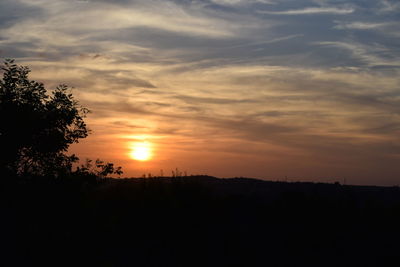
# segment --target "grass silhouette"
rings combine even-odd
[[[0,214],[1,266],[179,266],[386,266],[398,260],[400,233],[400,187],[351,186],[338,184],[271,182],[245,178],[219,179],[209,176],[188,176],[177,168],[172,171],[172,177],[155,177],[151,174],[138,179],[113,179],[106,176],[123,174],[121,168],[100,160],[86,162],[73,171],[71,166],[79,160],[75,155],[67,156],[66,152],[69,145],[87,136],[88,131],[83,119],[88,110],[80,108],[65,86],[58,87],[49,99],[42,84],[28,80],[29,68],[17,66],[11,59],[5,62],[3,79],[0,83],[0,112],[3,116],[0,130]]]
[[[49,177],[35,177],[20,179],[2,179],[1,204],[1,230],[4,255],[1,260],[3,266],[32,266],[47,264],[58,266],[304,266],[385,266],[397,257],[399,245],[400,201],[400,191],[398,187],[346,186],[335,184],[271,182],[245,178],[219,179],[208,176],[173,177],[138,179],[92,179],[76,176],[60,179]]]

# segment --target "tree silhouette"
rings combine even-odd
[[[88,176],[101,178],[105,178],[109,175],[110,175],[114,174],[119,176],[123,174],[122,167],[119,166],[115,168],[113,163],[105,162],[99,159],[96,159],[95,164],[93,164],[93,160],[87,158],[85,164],[81,164],[80,166],[77,166],[76,171],[75,169],[74,174],[82,176]]]
[[[21,175],[27,174],[40,175],[61,175],[71,171],[72,163],[79,159],[74,155],[69,156],[65,154],[70,144],[75,143],[88,135],[88,129],[83,119],[89,111],[85,108],[81,107],[73,97],[68,86],[63,84],[59,86],[49,95],[43,84],[35,81],[29,80],[28,75],[30,71],[28,67],[16,65],[12,59],[6,59],[2,68],[4,76],[0,82],[0,171]]]

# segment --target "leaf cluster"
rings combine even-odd
[[[91,176],[95,176],[100,178],[104,178],[108,176],[109,175],[119,175],[123,174],[122,167],[114,167],[114,163],[105,162],[97,158],[93,165],[93,160],[87,159],[86,158],[86,162],[80,166],[79,165],[74,173],[74,174],[81,175]]]
[[[80,106],[73,96],[69,87],[65,84],[61,84],[49,94],[43,84],[29,79],[28,76],[30,69],[24,66],[19,66],[11,59],[7,59],[2,67],[3,77],[0,81],[0,169],[19,174],[52,175],[70,171],[74,162],[78,159],[75,155],[69,156],[65,154],[71,144],[78,143],[79,139],[87,137],[90,133],[84,120],[89,110]]]

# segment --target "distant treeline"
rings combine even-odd
[[[140,179],[115,179],[76,175],[57,179],[50,177],[1,178],[1,201],[0,212],[2,216],[0,231],[2,246],[0,262],[1,266],[35,266],[42,265],[65,266],[273,266],[395,266],[390,263],[398,260],[400,233],[400,191],[398,187],[345,186],[337,184],[272,182],[241,178],[231,179],[222,179],[206,176]]]

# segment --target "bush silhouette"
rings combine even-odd
[[[122,173],[123,175],[122,167],[119,166],[115,168],[113,163],[105,162],[99,159],[96,159],[95,163],[93,165],[93,160],[89,159],[86,159],[86,162],[77,167],[73,174],[77,175],[81,177],[85,177],[101,178],[105,178],[112,174],[120,176]]]
[[[16,65],[12,59],[6,59],[2,68],[4,76],[0,81],[0,171],[12,174],[23,175],[54,175],[59,176],[71,171],[72,163],[79,159],[74,155],[69,156],[65,154],[70,144],[75,143],[88,135],[88,130],[84,120],[85,115],[89,112],[86,108],[81,107],[73,97],[68,86],[63,84],[59,86],[49,95],[43,84],[35,81],[29,80],[28,75],[30,71],[28,67]]]

